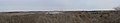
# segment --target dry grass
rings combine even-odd
[[[120,12],[116,11],[109,11],[99,12],[97,11],[93,12],[95,11],[90,12],[89,10],[89,12],[85,12],[84,10],[84,12],[78,11],[67,11],[65,12],[63,13],[65,14],[38,14],[40,13],[32,14],[24,14],[20,15],[20,13],[1,13],[0,16],[0,23],[120,23]]]

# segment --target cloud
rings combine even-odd
[[[117,3],[113,3],[120,0],[113,0],[115,1],[111,0],[0,0],[1,5],[0,3],[0,9],[3,10],[17,10],[15,9],[20,10],[59,10],[72,9],[110,9],[116,6],[116,4],[118,5],[119,3],[120,5],[120,3],[117,2]]]

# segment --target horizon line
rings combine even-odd
[[[8,10],[0,11],[1,12],[9,12],[20,11],[99,11],[110,10],[116,10],[114,9],[68,9],[64,10]]]

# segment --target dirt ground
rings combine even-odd
[[[54,14],[47,13],[47,15],[45,11],[44,13],[42,12],[6,12],[2,13],[1,11],[0,16],[0,23],[120,23],[120,12],[118,11],[65,11],[60,13]]]

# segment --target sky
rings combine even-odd
[[[15,10],[68,10],[75,9],[73,10],[84,9],[88,9],[86,10],[95,9],[114,9],[112,8],[116,7],[120,5],[120,0],[0,0],[0,10],[2,11]]]

